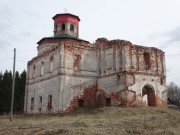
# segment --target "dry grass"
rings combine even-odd
[[[10,134],[11,135],[67,135],[138,135],[180,135],[180,111],[171,109],[164,108],[148,107],[106,107],[108,108],[92,109],[91,110],[87,109],[76,110],[68,115],[24,115],[14,116],[13,122],[9,122],[9,116],[0,116],[0,134],[6,135]]]

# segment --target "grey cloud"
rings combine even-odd
[[[10,25],[6,23],[0,22],[0,31],[1,31],[0,35],[3,36],[11,26]]]
[[[167,43],[171,43],[180,42],[180,26],[178,27],[173,30],[166,33],[165,32],[165,36],[169,37],[169,41],[168,39]]]
[[[180,56],[180,53],[175,53],[177,54],[167,54],[167,56],[171,56],[172,57],[176,56]]]
[[[13,13],[10,8],[6,5],[1,5],[0,8],[0,16],[2,17],[3,15],[3,18],[7,18],[6,19],[11,16],[12,16]]]
[[[0,39],[0,51],[4,51],[2,50],[7,48],[6,47],[11,45],[12,44],[8,41],[4,39]]]
[[[29,32],[24,32],[20,34],[19,33],[19,37],[21,37],[21,40],[31,37],[35,36],[31,33]]]
[[[31,11],[23,10],[22,13],[28,16],[34,17],[37,18],[35,17],[40,17],[38,14]]]
[[[163,37],[161,38],[166,38],[166,39],[162,45],[160,45],[160,49],[161,48],[165,49],[171,46],[175,47],[179,47],[180,45],[180,26],[176,28],[163,34],[162,34],[160,38]]]
[[[10,33],[12,26],[11,28],[10,22],[12,21],[10,21],[12,17],[13,13],[11,9],[6,5],[0,5],[0,19],[1,17],[0,26],[0,32],[1,30],[0,35],[0,48],[1,50],[6,48],[8,46],[12,44],[9,42]]]

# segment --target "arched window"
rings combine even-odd
[[[73,32],[74,32],[74,25],[72,23],[70,26],[70,31]]]
[[[43,110],[42,109],[42,96],[40,96],[39,99],[39,111]]]
[[[148,70],[151,68],[150,55],[149,53],[145,52],[144,53],[144,59],[145,65],[145,69]]]
[[[35,109],[34,108],[34,98],[32,96],[31,101],[30,111],[31,110]]]

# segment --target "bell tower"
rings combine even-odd
[[[68,13],[65,13],[61,14],[57,14],[52,18],[54,21],[54,34],[55,38],[57,36],[68,36],[78,38],[79,36],[79,26],[80,18],[78,16]]]

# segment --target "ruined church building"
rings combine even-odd
[[[105,38],[98,38],[95,43],[91,43],[85,40],[79,38],[79,26],[80,18],[75,15],[67,13],[57,14],[53,17],[54,23],[54,36],[42,38],[38,43],[37,49],[38,53],[36,57],[32,58],[27,65],[27,75],[25,95],[24,112],[29,114],[48,113],[64,113],[69,112],[78,107],[92,107],[115,106],[123,106],[121,105],[130,106],[140,105],[157,106],[166,106],[166,80],[165,57],[165,53],[161,50],[154,47],[148,47],[136,45],[126,40],[108,40]]]

